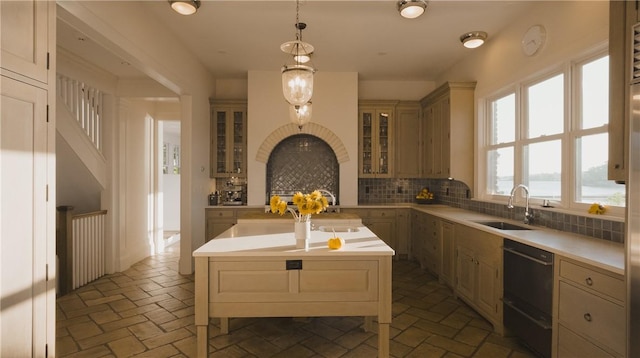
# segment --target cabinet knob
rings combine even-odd
[[[584,316],[583,316],[586,321],[590,322],[592,321],[592,317],[589,313],[585,313]]]
[[[593,281],[591,277],[587,277],[585,281],[588,286],[592,286],[593,285]]]

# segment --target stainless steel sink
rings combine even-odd
[[[476,223],[491,227],[502,230],[531,230],[531,228],[529,227],[518,225],[512,223],[500,221],[475,221]]]
[[[357,232],[359,231],[358,227],[354,226],[320,226],[317,230],[324,232]]]

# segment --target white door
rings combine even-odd
[[[0,261],[0,357],[45,357],[45,349],[47,326],[46,278],[47,220],[46,186],[47,170],[47,130],[46,115],[47,91],[0,75]]]

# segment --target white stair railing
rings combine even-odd
[[[63,101],[79,125],[98,151],[102,153],[102,119],[103,93],[99,90],[89,86],[81,81],[77,80],[58,74],[57,77],[57,91],[58,95]]]

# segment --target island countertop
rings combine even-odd
[[[327,231],[312,230],[308,250],[296,249],[292,219],[286,222],[263,220],[261,223],[238,223],[221,234],[214,239],[209,241],[193,252],[193,257],[204,256],[211,257],[234,256],[293,256],[297,257],[312,256],[334,256],[385,255],[392,256],[396,253],[364,225],[357,226],[358,232],[339,232],[342,222],[336,225],[336,236],[345,239],[345,245],[339,250],[328,249],[327,240],[335,236],[328,225]]]

